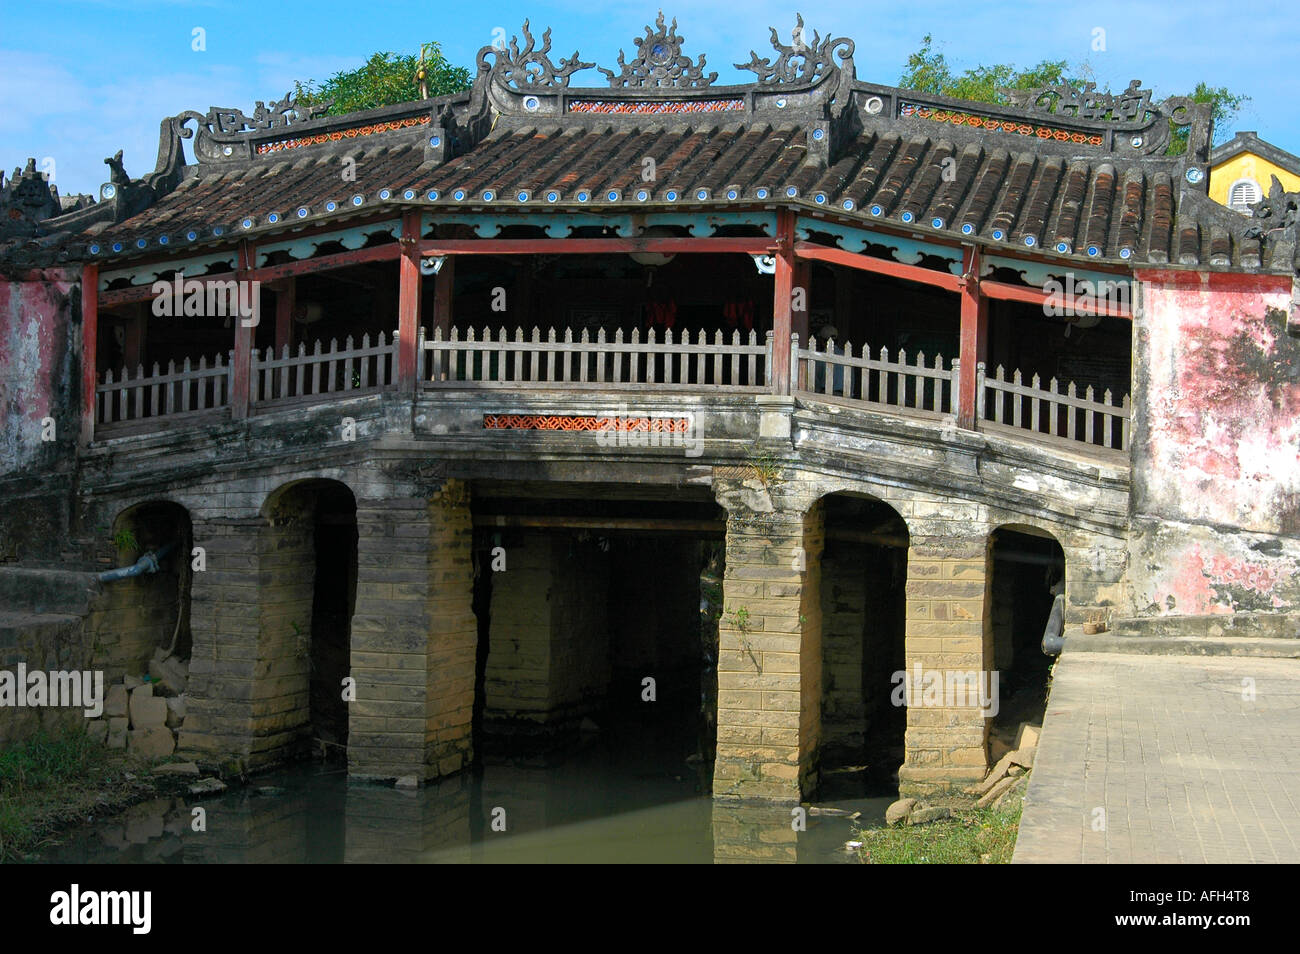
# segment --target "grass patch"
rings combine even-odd
[[[10,744],[0,754],[0,862],[22,861],[53,842],[52,835],[60,829],[85,821],[89,815],[109,814],[157,791],[155,783],[147,774],[138,778],[134,772],[146,771],[150,762],[129,758],[122,750],[110,750],[88,737],[83,726],[56,733],[40,732],[26,740]]]
[[[998,809],[968,809],[954,812],[953,817],[924,825],[863,829],[855,837],[863,843],[857,854],[865,864],[1005,864],[1010,862],[1017,836],[1022,807],[1019,799],[1014,799],[1010,806]]]

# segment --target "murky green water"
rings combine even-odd
[[[805,832],[794,832],[790,807],[740,806],[714,801],[707,793],[708,769],[672,738],[638,739],[634,731],[586,736],[560,751],[530,759],[485,757],[481,768],[415,792],[349,780],[339,765],[306,764],[255,778],[250,786],[218,797],[155,800],[73,832],[43,856],[43,861],[110,863],[249,863],[272,862],[339,863],[551,863],[584,862],[672,863],[753,862],[845,863],[856,861],[844,848],[855,823],[848,817],[808,813]],[[862,812],[860,823],[878,824],[890,799],[849,797],[816,804],[820,807]],[[206,810],[206,832],[191,830],[193,806]]]

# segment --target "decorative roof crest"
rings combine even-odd
[[[618,55],[619,74],[602,67],[597,67],[609,80],[610,88],[628,87],[635,88],[704,88],[710,86],[717,77],[716,71],[704,76],[705,56],[701,53],[696,64],[680,52],[684,38],[676,33],[677,23],[675,17],[669,27],[665,26],[664,16],[661,9],[656,20],[657,31],[645,26],[646,37],[635,38],[634,42],[639,51],[638,56],[628,64],[621,49]]]
[[[185,125],[194,120],[197,130],[194,155],[201,160],[231,158],[235,150],[228,152],[219,144],[231,142],[244,133],[282,128],[313,119],[330,107],[331,102],[302,106],[287,92],[283,99],[271,102],[269,106],[262,101],[257,101],[253,117],[248,117],[239,109],[210,107],[206,114],[191,110],[180,113],[171,119],[172,129],[182,138],[191,138],[196,134]]]
[[[766,58],[760,59],[755,51],[751,50],[751,62],[744,64],[735,64],[736,68],[754,72],[760,85],[812,85],[839,68],[834,61],[833,54],[838,49],[842,63],[850,65],[855,48],[854,42],[848,38],[821,38],[815,30],[810,44],[805,40],[804,23],[801,14],[796,14],[797,23],[792,32],[792,45],[781,44],[776,28],[770,28],[772,46],[780,54],[774,62]]]
[[[520,91],[546,88],[567,87],[573,72],[594,66],[594,63],[580,61],[578,50],[569,59],[561,58],[558,68],[548,56],[551,49],[551,31],[549,27],[544,31],[542,48],[535,50],[535,41],[529,30],[529,21],[525,20],[523,26],[525,45],[521,51],[517,37],[512,37],[508,48],[494,45],[483,47],[478,54],[479,71],[491,71],[503,85]],[[486,59],[489,54],[495,57],[494,61],[490,66]]]

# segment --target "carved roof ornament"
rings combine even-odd
[[[1068,116],[1083,120],[1143,123],[1160,111],[1151,101],[1151,90],[1140,88],[1140,80],[1131,80],[1126,90],[1117,94],[1096,91],[1096,84],[1090,81],[1080,88],[1067,84],[1059,84],[1026,91],[1008,90],[1007,94],[1016,105],[1055,115]]]
[[[578,50],[569,58],[561,58],[557,68],[548,55],[551,49],[551,29],[546,28],[541,49],[535,49],[535,41],[529,30],[529,21],[525,19],[522,30],[526,43],[520,50],[517,36],[511,38],[509,47],[492,45],[482,48],[477,56],[480,71],[490,71],[501,84],[517,90],[531,90],[567,87],[574,72],[594,66],[594,63],[580,61]],[[489,55],[495,56],[490,66],[485,58]]]
[[[1170,121],[1175,126],[1191,126],[1198,120],[1193,101],[1187,97],[1170,97],[1159,103],[1152,102],[1150,90],[1141,88],[1140,80],[1133,79],[1125,90],[1119,93],[1097,92],[1095,83],[1089,82],[1080,87],[1060,84],[1028,90],[1001,90],[1017,107],[1096,124],[1112,124],[1130,130],[1144,129],[1144,135],[1132,138],[1130,145],[1139,152],[1150,155],[1164,152],[1170,138]]]
[[[221,144],[231,142],[244,133],[282,128],[313,119],[328,109],[332,101],[311,105],[301,105],[287,92],[283,99],[271,102],[269,106],[262,101],[257,101],[253,116],[246,116],[241,110],[211,106],[205,115],[191,109],[173,117],[171,122],[176,134],[183,138],[194,137],[195,131],[188,128],[187,124],[194,121],[197,131],[195,154],[199,160],[230,158],[236,150],[227,151]]]
[[[834,61],[833,55],[838,49],[842,63],[850,64],[855,48],[854,42],[848,38],[821,38],[815,30],[811,44],[805,39],[804,22],[801,14],[796,14],[797,23],[792,32],[792,43],[788,45],[781,43],[776,28],[770,28],[772,47],[780,54],[774,62],[766,58],[760,59],[755,51],[751,50],[751,61],[746,64],[735,64],[736,68],[754,72],[760,85],[812,85],[839,68]]]
[[[1260,237],[1274,231],[1295,227],[1300,221],[1300,192],[1286,192],[1277,175],[1272,175],[1269,192],[1266,197],[1251,205],[1252,218],[1262,220],[1260,225],[1268,226],[1267,230],[1256,226],[1252,232],[1247,232],[1247,237]]]
[[[633,39],[640,53],[628,64],[621,48],[618,55],[619,74],[602,67],[596,67],[609,79],[610,88],[707,88],[718,78],[716,71],[704,76],[705,57],[702,53],[695,64],[680,51],[684,38],[676,33],[677,23],[676,19],[666,28],[662,9],[656,20],[656,32],[645,26],[646,36]]]

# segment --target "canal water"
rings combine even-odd
[[[698,737],[657,731],[655,725],[626,722],[582,734],[549,751],[526,757],[486,753],[474,769],[414,792],[349,779],[340,763],[304,763],[251,779],[249,785],[218,796],[156,799],[68,833],[41,858],[51,862],[128,863],[575,863],[694,863],[739,862],[856,863],[856,855],[845,848],[856,826],[881,824],[890,797],[869,797],[853,772],[830,776],[827,801],[814,802],[806,816],[806,830],[796,832],[790,806],[736,805],[714,800],[709,793],[711,769],[698,755]],[[192,830],[193,808],[205,809],[206,831]]]

